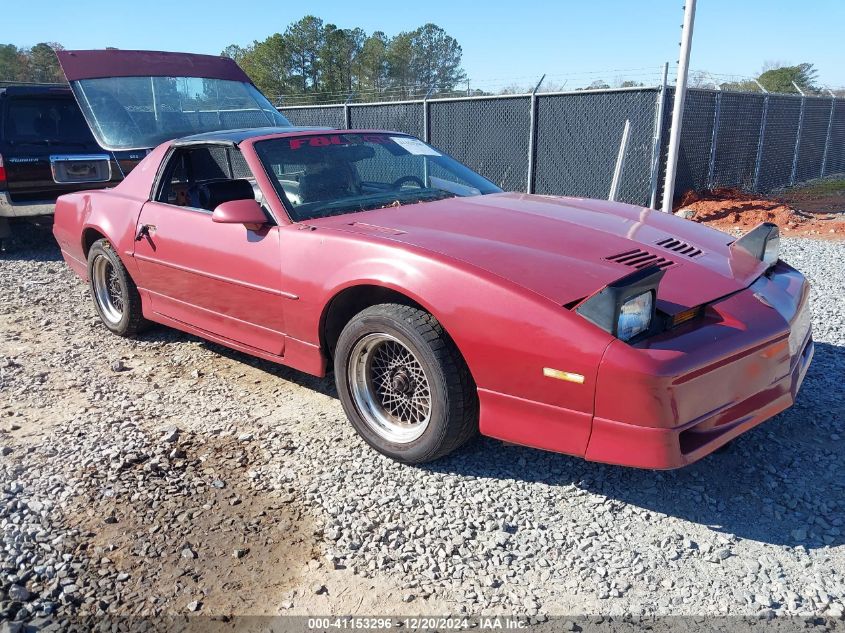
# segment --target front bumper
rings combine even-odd
[[[589,460],[650,469],[674,469],[690,464],[704,457],[733,439],[786,409],[793,404],[812,359],[814,351],[812,337],[808,336],[791,372],[762,390],[741,401],[725,405],[695,420],[674,428],[655,428],[595,417],[585,457]]]
[[[585,459],[652,469],[670,469],[690,464],[792,405],[811,362],[814,350],[810,325],[809,287],[800,273],[781,263],[769,275],[761,277],[750,288],[709,305],[702,322],[688,325],[636,347],[614,342],[608,349],[600,367],[596,393],[596,405]]]
[[[47,201],[42,201],[21,203],[12,201],[6,192],[0,192],[0,217],[11,218],[36,217],[36,216],[53,215],[55,207],[55,202]]]

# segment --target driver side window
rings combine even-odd
[[[250,169],[237,149],[219,145],[178,148],[171,156],[162,175],[161,182],[155,200],[161,203],[204,211],[210,213],[222,202],[241,199],[257,199],[261,203],[261,196]]]

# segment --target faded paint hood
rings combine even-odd
[[[715,300],[745,288],[764,272],[764,265],[753,257],[732,252],[728,246],[734,240],[731,236],[690,221],[650,209],[597,200],[504,193],[408,205],[310,221],[312,225],[329,227],[408,244],[467,263],[509,280],[563,305],[590,295],[609,283],[630,273],[636,269],[606,258],[639,248],[671,261],[659,289],[658,297],[664,310],[671,312]],[[675,238],[701,250],[701,254],[692,258],[657,245],[667,238]]]

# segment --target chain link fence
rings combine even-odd
[[[653,194],[661,200],[674,92],[673,87],[572,91],[574,92],[436,99],[396,102],[284,107],[279,109],[296,125],[359,129],[385,129],[414,134],[463,162],[505,190],[596,198],[607,198],[626,121],[631,124],[617,199],[646,207]],[[823,176],[845,172],[845,100],[822,97],[689,89],[685,106],[675,192],[678,197],[686,191],[730,187],[763,193]],[[657,120],[661,99],[664,104],[662,120]]]

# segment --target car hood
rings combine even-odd
[[[631,265],[653,256],[662,258],[666,271],[657,295],[663,309],[669,314],[729,295],[750,285],[766,269],[760,260],[728,248],[734,237],[660,211],[617,203],[586,199],[503,193],[400,206],[310,221],[309,225],[330,227],[374,238],[389,239],[470,264],[518,284],[562,305],[587,297],[609,283],[637,270]]]

